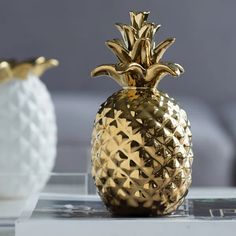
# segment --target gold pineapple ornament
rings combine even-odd
[[[164,53],[174,42],[175,38],[168,38],[156,46],[153,40],[154,35],[160,26],[146,21],[150,12],[130,12],[131,25],[121,24],[115,24],[121,33],[123,41],[118,39],[110,40],[105,43],[118,58],[118,64],[108,64],[99,66],[92,71],[91,76],[107,75],[111,77],[124,88],[109,97],[101,106],[96,116],[92,137],[92,174],[99,194],[107,207],[113,214],[122,215],[146,216],[151,215],[164,215],[172,213],[181,205],[191,183],[191,169],[193,157],[190,124],[185,111],[177,104],[175,100],[156,88],[162,78],[169,74],[176,77],[185,71],[179,64],[161,61]]]

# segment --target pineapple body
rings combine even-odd
[[[91,72],[92,77],[104,75],[111,77],[124,89],[112,95],[101,107],[96,117],[92,141],[92,174],[101,197],[106,205],[114,214],[123,215],[162,215],[169,214],[176,210],[183,201],[191,182],[192,149],[190,125],[185,111],[168,95],[157,90],[160,81],[167,75],[178,77],[185,71],[180,64],[161,60],[167,49],[175,42],[175,38],[168,38],[156,44],[153,39],[160,26],[146,21],[150,12],[130,12],[130,25],[119,23],[115,25],[121,34],[122,39],[115,39],[106,41],[106,45],[116,56],[119,61],[115,64],[104,64],[97,67]]]
[[[171,98],[167,94],[160,92],[155,89],[134,89],[130,88],[121,90],[108,98],[106,102],[102,104],[96,116],[92,138],[92,174],[99,193],[105,204],[114,214],[123,215],[162,215],[171,213],[182,203],[191,183],[191,168],[193,156],[192,149],[190,125],[185,111]]]
[[[5,83],[0,84],[0,198],[8,198],[25,197],[32,193],[40,190],[45,184],[54,165],[56,154],[56,140],[57,142],[56,132],[57,132],[55,119],[54,108],[48,91],[46,87],[37,76],[30,74],[25,80],[17,79],[12,79]]]

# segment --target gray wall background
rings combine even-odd
[[[42,55],[59,59],[61,63],[60,67],[47,73],[43,78],[50,90],[55,91],[97,92],[110,94],[119,87],[112,80],[100,78],[94,80],[90,79],[90,70],[98,64],[110,62],[115,62],[115,58],[112,54],[104,45],[104,40],[120,37],[114,26],[114,22],[129,22],[128,10],[151,10],[150,20],[157,23],[161,23],[162,27],[157,36],[157,42],[169,36],[173,36],[178,39],[166,55],[165,59],[176,61],[184,66],[186,72],[178,81],[167,78],[161,82],[161,88],[172,94],[189,95],[200,97],[212,103],[217,104],[236,98],[236,79],[234,75],[236,66],[236,43],[236,0],[200,0],[196,1],[182,0],[175,1],[165,0],[134,1],[128,0],[111,1],[99,0],[95,1],[89,0],[84,1],[72,0],[63,1],[49,0],[23,0],[19,1],[7,0],[0,0],[0,54],[2,58],[9,58],[14,57],[20,59]]]

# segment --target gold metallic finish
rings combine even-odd
[[[123,41],[117,39],[108,41],[107,45],[118,58],[118,63],[99,66],[92,71],[91,76],[106,75],[110,76],[124,88],[113,94],[101,106],[96,116],[92,137],[92,174],[99,193],[106,206],[113,214],[143,216],[169,214],[177,209],[184,199],[191,183],[191,168],[193,159],[192,146],[192,135],[190,129],[190,124],[185,111],[171,98],[167,94],[157,90],[156,87],[161,79],[168,74],[178,76],[185,71],[179,64],[161,61],[165,52],[173,43],[176,39],[167,39],[155,46],[153,39],[155,33],[161,26],[146,22],[149,12],[130,12],[131,25],[117,24],[117,27],[121,33]]]
[[[23,61],[9,60],[0,60],[0,83],[3,83],[8,81],[12,79],[16,79],[23,80],[27,79],[27,78],[29,74],[33,74],[39,77],[48,69],[53,67],[58,66],[59,62],[55,59],[47,59],[43,57],[40,57],[32,59]]]

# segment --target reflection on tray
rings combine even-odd
[[[40,199],[37,204],[35,210],[33,211],[32,218],[71,218],[75,219],[78,218],[114,218],[106,209],[101,201],[97,200],[91,200],[93,201],[85,200],[64,200],[44,199]],[[236,219],[236,199],[187,199],[179,208],[176,212],[171,215],[166,216],[163,218],[188,218],[193,219],[218,220],[222,219],[227,220]]]

